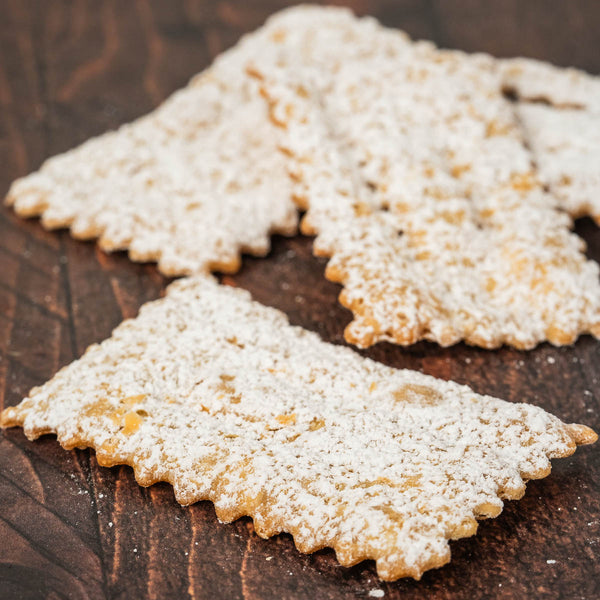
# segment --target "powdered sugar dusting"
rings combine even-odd
[[[591,216],[600,224],[600,114],[578,109],[557,109],[541,104],[518,103],[518,115],[524,129],[526,138],[532,149],[541,177],[560,201],[562,207],[575,217]]]
[[[32,390],[28,399],[1,414],[3,426],[21,425],[30,439],[52,431],[65,447],[94,446],[100,465],[131,464],[138,480],[144,486],[163,479],[173,484],[177,500],[185,505],[205,498],[214,501],[218,517],[224,521],[251,514],[258,534],[266,537],[282,531],[291,532],[300,551],[308,552],[331,545],[342,563],[346,566],[371,557],[383,579],[414,576],[449,561],[448,540],[474,534],[477,517],[497,516],[504,498],[521,497],[525,480],[549,474],[549,458],[572,454],[576,443],[592,442],[595,434],[583,426],[567,425],[538,408],[478,395],[468,388],[410,371],[393,369],[362,357],[350,350],[322,342],[317,335],[289,325],[284,314],[251,301],[248,293],[219,285],[210,278],[187,278],[171,285],[165,298],[143,306],[137,319],[125,321],[103,344],[91,346],[82,358],[59,372],[49,383]]]
[[[441,51],[427,43],[412,43],[405,35],[379,26],[373,19],[356,19],[349,12],[303,8],[284,12],[269,23],[281,34],[261,60],[249,67],[264,88],[273,122],[279,126],[282,149],[291,164],[297,204],[309,210],[302,227],[306,233],[316,233],[315,252],[331,257],[326,276],[345,285],[340,301],[352,310],[355,318],[346,331],[346,340],[363,347],[384,340],[407,345],[423,338],[447,345],[462,341],[489,348],[505,344],[527,349],[546,339],[556,344],[571,344],[580,333],[600,334],[600,289],[597,264],[585,259],[582,240],[570,232],[571,220],[556,209],[559,200],[545,192],[510,103],[502,96],[503,74],[498,62],[487,56]]]
[[[600,77],[590,75],[580,70],[572,68],[561,68],[539,60],[524,58],[498,60],[502,76],[504,89],[515,93],[520,99],[531,102],[544,101],[558,108],[573,107],[590,110],[596,112],[600,112]]]
[[[520,58],[500,61],[505,89],[515,94],[518,98],[517,113],[525,133],[526,139],[536,160],[542,180],[549,186],[563,208],[575,217],[587,215],[600,222],[600,78],[575,69],[564,69],[535,60]]]

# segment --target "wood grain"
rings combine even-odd
[[[422,581],[378,582],[372,563],[341,569],[330,551],[300,556],[286,534],[267,541],[257,538],[247,518],[230,525],[219,524],[209,503],[180,508],[166,483],[145,490],[136,485],[130,468],[99,469],[92,451],[63,451],[51,436],[30,444],[17,429],[0,434],[0,599],[233,598],[368,598],[370,590],[383,589],[386,598],[600,598],[600,458],[597,447],[583,448],[574,456],[557,463],[550,478],[531,483],[523,501],[508,504],[499,519],[482,522],[477,537],[452,544],[452,564],[425,575]],[[0,27],[0,195],[5,193],[11,180],[38,167],[43,159],[147,112],[222,51],[286,3],[273,1],[66,1],[2,0]],[[167,283],[152,265],[131,264],[123,254],[105,255],[92,244],[73,241],[66,233],[46,233],[36,221],[21,221],[4,208],[0,212],[0,405],[12,405],[83,351],[88,344],[105,338],[123,318],[134,316],[141,303],[159,296]],[[416,36],[433,39],[444,46],[487,51],[500,56],[524,54],[600,73],[597,45],[600,5],[582,0],[565,3],[467,0],[357,0],[345,3]],[[539,404],[568,421],[584,422],[600,430],[600,344],[586,336],[573,347],[556,349],[546,345],[526,354],[508,348],[491,353],[460,345],[447,350],[425,342],[406,349],[382,343],[363,354],[397,367],[408,367],[471,385],[477,392]],[[293,322],[318,332],[326,340],[342,344],[342,331],[351,315],[335,301],[339,287],[323,279],[324,261],[312,257],[310,238],[275,239],[268,259],[245,258],[242,271],[225,282],[249,289],[257,300],[284,310]],[[581,220],[576,229],[588,242],[590,256],[600,261],[600,231],[590,220]]]

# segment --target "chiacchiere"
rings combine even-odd
[[[279,37],[270,37],[270,49],[260,63],[250,62],[247,70],[260,84],[295,184],[294,198],[307,212],[303,222],[303,232],[316,235],[315,252],[331,257],[326,275],[344,286],[340,299],[355,315],[346,332],[346,340],[363,348],[382,340],[408,345],[425,338],[446,346],[461,341],[490,349],[505,344],[526,350],[545,340],[559,345],[572,343],[581,332],[600,336],[600,289],[598,264],[585,259],[583,241],[571,232],[571,218],[557,209],[558,198],[546,191],[512,104],[503,94],[510,84],[526,96],[532,92],[518,77],[519,62],[509,67],[491,56],[439,50],[428,42],[413,42],[400,32],[384,28],[371,18],[357,19],[349,11],[315,9],[285,15],[277,21]],[[535,136],[534,121],[528,120],[528,131]],[[520,110],[529,116],[532,109],[521,103]],[[543,152],[544,139],[533,145]]]
[[[577,445],[596,441],[595,432],[582,425],[568,425],[539,408],[475,394],[470,388],[411,371],[394,369],[365,358],[346,348],[325,343],[315,334],[289,325],[284,314],[251,301],[249,293],[218,284],[209,277],[183,279],[171,285],[165,298],[145,305],[136,319],[123,322],[103,344],[91,346],[83,357],[65,368],[16,407],[6,408],[1,417],[2,426],[22,426],[29,439],[53,432],[65,448],[94,447],[100,465],[130,464],[140,485],[169,481],[182,505],[211,499],[222,522],[251,515],[257,533],[265,538],[284,531],[292,534],[299,551],[308,552],[332,546],[341,564],[351,565],[366,559],[375,559],[379,576],[390,581],[407,575],[418,579],[425,570],[446,564],[450,558],[448,540],[474,535],[478,518],[498,516],[504,500],[522,497],[526,480],[550,474],[550,458],[572,455]]]
[[[187,87],[175,93],[153,112],[119,129],[88,141],[76,149],[47,160],[39,171],[14,182],[6,200],[20,216],[41,216],[43,225],[49,229],[69,227],[75,237],[85,239],[99,238],[100,247],[108,251],[126,249],[134,261],[157,261],[159,270],[168,276],[204,273],[214,270],[233,272],[240,267],[240,251],[262,256],[268,252],[271,233],[292,234],[297,231],[297,211],[291,199],[291,187],[284,160],[277,151],[266,109],[250,76],[240,77],[245,61],[260,40],[256,33],[219,57],[211,67],[193,79]]]

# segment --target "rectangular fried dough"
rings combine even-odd
[[[271,49],[258,63],[249,63],[248,70],[259,82],[273,121],[280,129],[281,147],[291,166],[296,202],[307,211],[302,231],[316,235],[315,252],[331,257],[326,276],[345,286],[339,300],[355,314],[346,331],[346,340],[363,348],[382,340],[408,345],[425,338],[447,346],[462,340],[488,349],[506,344],[526,350],[547,339],[557,345],[572,343],[580,333],[600,334],[600,290],[598,265],[585,259],[583,241],[570,232],[571,219],[558,209],[559,199],[545,191],[511,104],[504,96],[505,75],[493,57],[438,50],[430,43],[410,41],[403,33],[383,28],[371,18],[357,19],[347,10],[304,8],[282,13],[269,23],[280,35],[270,37]]]
[[[46,161],[39,171],[14,182],[6,200],[20,216],[40,216],[46,228],[69,227],[76,238],[98,238],[103,250],[128,250],[130,258],[137,261],[157,261],[160,270],[169,276],[208,272],[215,269],[232,273],[240,267],[240,251],[261,255],[268,251],[270,232],[293,234],[296,230],[297,218],[284,161],[277,151],[271,125],[252,79],[244,74],[243,65],[261,44],[259,34],[247,37],[153,112],[115,131],[90,140],[77,148]]]
[[[145,305],[136,319],[123,322],[103,344],[90,346],[82,358],[67,366],[15,407],[7,408],[1,415],[2,426],[21,426],[30,439],[53,432],[65,448],[93,447],[100,465],[129,464],[142,486],[165,480],[173,485],[176,498],[182,504],[211,499],[222,522],[251,515],[257,534],[266,537],[288,531],[302,553],[331,546],[344,566],[372,558],[382,579],[419,578],[424,571],[444,564],[450,560],[449,540],[475,534],[477,518],[498,516],[504,500],[522,497],[527,479],[545,477],[550,471],[550,458],[571,455],[577,444],[594,442],[597,436],[584,425],[568,425],[537,407],[506,402],[474,393],[470,388],[407,370],[397,370],[362,357],[349,349],[325,343],[315,334],[289,325],[284,314],[251,301],[248,293],[218,284],[205,277],[183,279],[171,285],[165,298]]]

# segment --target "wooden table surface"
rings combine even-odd
[[[339,567],[331,550],[300,556],[287,534],[266,541],[255,536],[250,519],[219,525],[209,502],[183,508],[176,504],[168,484],[139,488],[129,468],[99,468],[92,451],[63,451],[51,436],[29,444],[19,429],[0,433],[0,599],[41,598],[371,598],[381,589],[387,598],[600,598],[600,447],[581,448],[573,457],[556,462],[550,478],[530,483],[524,500],[509,503],[499,518],[482,522],[477,537],[452,543],[452,564],[426,574],[421,581],[378,582],[372,562],[349,569]],[[52,1],[0,0],[0,194],[4,194],[13,179],[38,167],[43,159],[149,111],[248,31],[285,3],[272,0],[240,1]],[[105,339],[123,318],[134,316],[142,302],[158,297],[168,282],[150,265],[131,264],[123,254],[105,255],[92,244],[73,241],[66,232],[46,233],[36,221],[21,221],[5,208],[0,211],[0,407],[16,404],[32,387],[45,381],[93,342]],[[503,0],[491,3],[483,0],[348,1],[359,13],[371,13],[389,25],[449,47],[487,51],[499,56],[528,55],[600,73],[600,3],[585,1]],[[446,350],[425,342],[405,349],[381,343],[364,354],[393,366],[412,368],[471,385],[477,392],[538,404],[569,421],[583,422],[600,431],[599,343],[586,335],[573,346],[558,349],[545,345],[526,353],[508,349],[491,352],[459,345]],[[335,301],[339,287],[323,279],[324,261],[311,257],[311,239],[275,239],[268,259],[244,258],[241,273],[224,281],[250,290],[257,300],[284,310],[292,322],[316,331],[325,339],[339,344],[350,314]],[[600,259],[600,230],[589,220],[579,221],[576,230],[589,244],[589,257]]]

